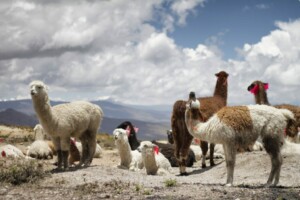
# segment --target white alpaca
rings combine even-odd
[[[37,140],[33,142],[28,148],[26,155],[32,157],[32,158],[43,159],[52,159],[53,157],[53,152],[49,146],[48,142],[43,140]]]
[[[51,140],[50,136],[46,134],[42,126],[43,125],[38,124],[34,127],[33,131],[34,129],[35,140]]]
[[[89,166],[92,161],[96,146],[96,136],[102,120],[103,114],[102,109],[98,106],[88,102],[80,101],[62,104],[51,107],[47,92],[47,87],[42,81],[33,81],[30,85],[30,91],[34,109],[44,130],[50,135],[57,151],[58,159],[58,170],[62,169],[62,164],[65,169],[68,169],[68,158],[70,146],[70,137],[74,137],[79,138],[83,146],[83,153],[78,166]]]
[[[118,150],[120,157],[121,160],[119,166],[118,164],[118,168],[127,169],[131,170],[132,171],[137,171],[143,168],[143,162],[141,153],[136,150],[134,150],[132,151],[128,141],[128,138],[126,130],[120,128],[113,130],[113,135],[115,140],[115,144]]]
[[[25,156],[21,150],[14,146],[9,144],[5,145],[0,147],[0,153],[1,153],[0,157],[4,157],[19,158],[25,158]]]
[[[101,146],[97,143],[96,145],[96,149],[94,154],[94,158],[100,158],[102,154],[102,150]],[[80,153],[81,156],[82,154],[82,146],[81,142],[76,141],[76,142],[75,144],[78,149]]]
[[[139,151],[141,151],[142,155],[143,162],[146,169],[146,173],[149,175],[157,175],[155,174],[161,175],[170,173],[173,170],[169,161],[162,153],[158,152],[158,146],[149,141],[143,141],[138,148]]]
[[[190,101],[188,102],[185,114],[185,122],[190,133],[192,135],[197,138],[217,144],[222,144],[224,149],[227,171],[227,186],[231,186],[233,182],[233,176],[237,149],[245,149],[256,141],[259,136],[261,137],[265,148],[271,158],[272,168],[267,182],[267,186],[273,185],[275,186],[279,181],[280,172],[282,163],[282,156],[280,150],[285,141],[284,140],[283,132],[287,125],[287,120],[293,120],[294,118],[293,114],[289,111],[284,109],[276,109],[276,108],[264,105],[237,106],[233,107],[224,107],[211,117],[208,121],[204,123],[200,121],[201,117],[201,113],[199,112],[200,102],[195,99],[195,94],[190,92]]]

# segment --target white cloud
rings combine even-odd
[[[187,48],[178,46],[175,41],[169,34],[178,18],[180,23],[186,21],[186,16],[192,12],[197,5],[202,5],[204,1],[171,1],[169,10],[164,8],[165,2],[161,0],[146,1],[142,0],[124,1],[120,0],[110,1],[97,1],[72,0],[61,3],[57,1],[20,1],[18,6],[10,1],[5,1],[0,4],[0,69],[0,99],[6,99],[28,97],[28,84],[33,80],[40,79],[50,86],[50,98],[67,100],[107,98],[116,100],[124,103],[141,104],[171,104],[178,99],[186,99],[190,90],[196,91],[198,96],[210,96],[213,92],[216,79],[214,74],[222,69],[229,73],[229,104],[248,104],[253,102],[253,98],[245,88],[253,81],[259,79],[270,83],[270,102],[275,103],[280,101],[295,102],[300,100],[296,94],[299,87],[299,68],[300,46],[295,44],[300,44],[300,20],[288,22],[277,22],[277,29],[265,36],[256,44],[246,44],[239,51],[241,55],[241,60],[223,60],[217,43],[213,45],[198,44],[195,48]],[[157,27],[152,24],[151,20],[161,24]],[[172,9],[173,13],[168,12]]]
[[[178,20],[178,24],[183,25],[186,23],[186,19],[188,15],[195,7],[199,5],[203,6],[205,1],[206,0],[177,0],[175,1],[174,1],[171,7],[172,11],[177,15],[179,19]]]

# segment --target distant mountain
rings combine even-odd
[[[138,139],[142,140],[165,139],[166,137],[165,133],[167,129],[170,129],[170,118],[171,112],[167,107],[163,107],[166,109],[159,109],[155,108],[151,109],[151,106],[130,106],[118,104],[114,102],[104,101],[95,101],[91,102],[98,105],[104,110],[104,119],[100,131],[111,134],[116,127],[124,121],[130,121],[139,128]],[[16,101],[5,101],[0,102],[0,124],[11,125],[25,125],[33,127],[38,123],[37,119],[34,112],[31,100],[18,100]],[[63,103],[65,102],[51,101],[52,106]]]
[[[166,123],[170,122],[171,111],[172,107],[164,106],[164,109],[160,109],[156,106],[139,106],[120,104],[110,101],[102,100],[97,101],[91,101],[100,106],[103,110],[106,117],[120,119],[133,119],[142,121],[157,122],[162,123],[160,122]],[[7,110],[5,109],[11,108],[17,111],[24,113],[28,115],[35,115],[31,99],[26,100],[4,101],[0,101],[0,111]],[[50,101],[52,106],[59,104],[66,103],[61,101]]]
[[[0,112],[0,124],[9,125],[29,126],[33,127],[34,126],[38,123],[38,120],[34,117],[36,116],[30,116],[21,112],[17,111],[13,109],[10,108]]]

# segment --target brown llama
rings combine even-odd
[[[186,161],[189,149],[193,138],[188,131],[185,122],[185,117],[186,101],[182,100],[179,100],[174,103],[172,115],[171,120],[172,131],[175,147],[175,157],[177,158],[179,165],[180,175],[188,175],[186,171]],[[200,111],[203,115],[204,122],[208,120],[211,116],[223,107],[227,105],[227,92],[228,88],[227,79],[229,75],[225,71],[221,71],[216,74],[217,80],[215,88],[214,95],[211,97],[197,98],[201,103]],[[200,145],[202,152],[202,167],[204,168],[206,167],[205,160],[208,149],[208,143],[205,141],[201,141]],[[214,144],[210,143],[210,165],[213,166],[214,164],[213,158],[214,150]]]
[[[258,80],[256,81],[255,81],[248,86],[248,91],[254,94],[256,104],[265,105],[270,105],[267,95],[267,91],[269,87],[269,84]],[[285,132],[288,133],[287,136],[291,137],[292,140],[295,140],[297,136],[298,132],[298,127],[300,127],[300,107],[298,106],[287,104],[281,104],[279,105],[274,105],[274,107],[282,109],[286,109],[291,111],[294,114],[295,120],[296,121],[290,120],[288,123],[289,130]]]

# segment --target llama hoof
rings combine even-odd
[[[202,168],[206,168],[206,164],[202,164]]]
[[[51,172],[51,173],[55,173],[62,172],[64,170],[61,168],[54,168],[56,169],[52,169]]]
[[[186,176],[190,175],[186,172],[182,172],[181,174],[180,172],[180,176]]]
[[[233,186],[232,183],[228,183],[224,186],[228,187],[232,187]]]
[[[215,163],[213,162],[209,164],[211,165],[209,166],[215,166]]]

